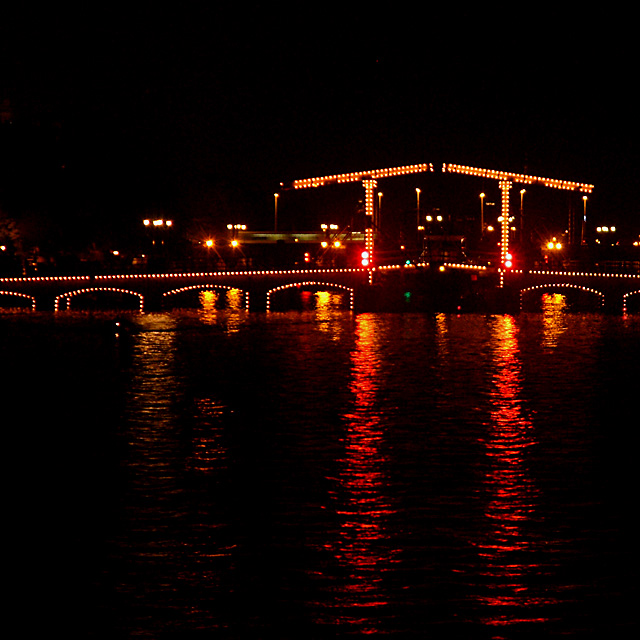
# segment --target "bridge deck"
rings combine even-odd
[[[17,296],[36,310],[58,310],[67,306],[72,297],[90,292],[128,294],[138,297],[140,311],[161,308],[168,297],[194,289],[239,289],[246,293],[248,309],[268,309],[271,293],[295,286],[341,289],[348,292],[353,306],[354,298],[364,294],[370,297],[371,286],[388,274],[416,274],[430,272],[432,277],[442,268],[442,277],[453,271],[483,276],[482,287],[496,287],[498,272],[479,265],[446,263],[435,269],[428,264],[414,265],[392,265],[375,269],[354,268],[334,269],[313,269],[250,271],[221,271],[190,273],[148,274],[107,274],[91,276],[0,278],[0,296]],[[598,272],[523,270],[514,270],[504,274],[504,288],[519,293],[541,290],[559,290],[578,289],[601,297],[603,308],[614,311],[623,311],[630,296],[640,294],[640,275]]]

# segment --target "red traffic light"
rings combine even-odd
[[[369,252],[365,250],[361,254],[361,263],[363,267],[369,266],[370,262],[370,256]]]

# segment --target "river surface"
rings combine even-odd
[[[312,309],[266,314],[216,308],[128,317],[126,331],[119,332],[110,314],[6,315],[0,317],[0,354],[6,381],[2,388],[5,496],[7,619],[17,622],[16,637],[113,638],[333,638],[376,634],[402,638],[628,638],[638,628],[637,456],[640,318],[568,313],[560,298],[548,297],[540,313],[505,315],[351,314],[322,297]]]

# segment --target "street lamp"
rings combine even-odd
[[[585,244],[585,240],[586,220],[586,211],[587,199],[588,199],[586,195],[584,195],[583,198],[583,215],[581,233],[581,244]]]
[[[420,228],[420,195],[421,191],[419,187],[414,190],[416,191],[417,207],[417,227]]]
[[[520,241],[522,245],[524,238],[524,226],[523,203],[523,198],[526,191],[525,189],[521,189],[520,194]]]
[[[380,229],[381,219],[381,204],[383,195],[382,191],[377,193],[378,199],[378,204],[377,221],[374,225],[374,227],[378,230]]]
[[[279,193],[274,193],[274,231],[277,232],[278,222],[278,203]]]
[[[480,218],[481,228],[481,237],[483,236],[484,232],[484,202],[485,194],[484,192],[479,194],[481,204],[481,208],[480,210],[481,214]]]

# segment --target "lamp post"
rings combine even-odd
[[[278,224],[278,203],[279,193],[274,193],[274,231],[277,232]]]
[[[377,194],[378,198],[378,206],[377,217],[375,221],[374,222],[374,229],[378,230],[379,232],[381,221],[381,206],[383,194],[382,192],[378,192]]]
[[[479,194],[481,204],[480,211],[481,215],[480,218],[481,234],[481,238],[483,237],[484,231],[484,202],[485,194],[484,192]]]
[[[584,195],[583,198],[583,216],[581,230],[581,244],[583,244],[584,245],[586,241],[585,237],[586,225],[586,213],[587,199],[588,199],[586,195]]]
[[[414,190],[416,191],[417,211],[417,227],[420,228],[420,195],[421,191],[419,187]]]
[[[524,225],[523,202],[523,198],[526,191],[525,189],[521,189],[520,192],[520,241],[522,245],[524,241]]]

